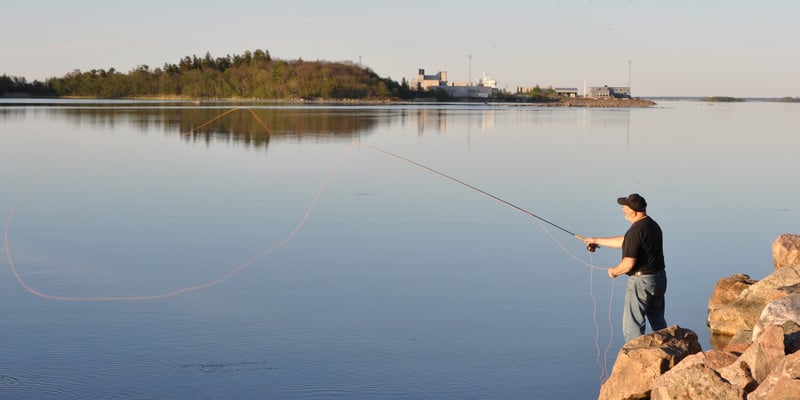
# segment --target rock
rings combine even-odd
[[[795,399],[800,398],[800,353],[796,353],[786,356],[781,362],[755,391],[749,394],[747,400],[772,400]]]
[[[716,371],[727,383],[738,389],[741,389],[744,394],[750,393],[757,388],[758,383],[753,376],[747,363],[737,360],[731,365],[721,368]]]
[[[728,366],[735,362],[738,358],[738,356],[734,354],[722,351],[714,350],[710,350],[708,351],[695,353],[687,356],[672,368],[671,367],[670,372],[679,370],[683,368],[687,368],[696,365],[703,365],[715,370]]]
[[[717,370],[732,364],[737,360],[737,356],[731,353],[720,351],[714,350],[710,350],[710,351],[698,353],[689,357],[693,357],[697,355],[702,355],[700,362],[704,365],[712,369]],[[682,364],[686,359],[680,363]]]
[[[697,364],[686,368],[671,370],[658,378],[654,382],[650,398],[654,400],[685,400],[706,399],[729,400],[740,400],[744,398],[744,393],[742,389],[738,388],[723,380],[723,378],[711,368],[702,364]]]
[[[743,352],[741,356],[729,365],[716,369],[717,373],[731,386],[742,393],[747,394],[754,391],[780,363],[784,359],[783,330],[780,326],[772,326],[767,328],[751,346]]]
[[[747,274],[736,274],[730,277],[726,277],[719,279],[713,291],[709,301],[708,308],[709,312],[710,312],[731,303],[738,298],[742,291],[743,291],[758,281],[752,280]]]
[[[772,325],[782,325],[787,322],[792,322],[795,324],[800,324],[800,293],[796,293],[780,299],[773,301],[765,306],[758,320],[753,329],[753,340],[754,342],[765,328]]]
[[[788,266],[800,264],[800,235],[786,234],[782,234],[772,243],[772,250],[775,270]]]
[[[651,395],[653,399],[733,398],[742,399],[745,393],[753,390],[757,385],[745,363],[739,366],[737,355],[723,351],[712,350],[687,356],[678,364],[654,381]],[[726,369],[730,370],[727,375],[734,379],[730,381],[716,371]],[[683,373],[684,368],[691,370]],[[697,380],[692,379],[696,373]]]
[[[675,325],[649,334],[643,335],[626,343],[620,350],[609,378],[601,387],[599,399],[645,399],[649,397],[654,380],[663,374],[686,357],[702,351],[696,332]]]
[[[709,312],[708,323],[711,333],[731,336],[743,329],[752,329],[759,318],[763,309],[769,302],[787,296],[786,291],[778,288],[789,287],[800,284],[800,264],[781,268],[763,279],[743,290],[736,300],[724,306]]]
[[[800,348],[800,324],[788,321],[782,325],[784,332],[784,338],[785,354],[791,354],[797,352]]]
[[[763,382],[766,378],[785,357],[784,338],[784,332],[781,326],[774,325],[766,328],[763,331],[748,349],[741,355],[737,361],[746,363],[752,375],[758,383]]]

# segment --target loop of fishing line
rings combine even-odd
[[[488,197],[498,202],[532,217],[557,245],[568,255],[576,261],[592,269],[601,269],[582,260],[573,253],[544,226],[545,223],[576,237],[575,234],[527,210],[501,198],[435,169],[389,151],[358,141],[352,141],[342,152],[326,176],[299,222],[285,238],[230,270],[218,278],[199,285],[185,287],[158,294],[126,296],[69,296],[55,295],[43,292],[34,288],[27,283],[20,273],[13,258],[9,240],[11,223],[19,205],[30,193],[42,178],[36,179],[26,188],[13,205],[6,219],[4,230],[4,242],[7,260],[15,278],[22,287],[31,294],[51,300],[70,301],[122,301],[155,300],[162,299],[215,286],[231,278],[246,268],[258,259],[272,253],[287,244],[300,230],[305,224],[342,161],[349,152],[354,144],[394,158],[436,174]],[[271,134],[271,128],[250,108],[238,107],[223,112],[182,134],[187,136],[236,111],[247,111],[263,126],[267,134]]]

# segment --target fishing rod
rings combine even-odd
[[[467,187],[495,200],[511,207],[540,221],[550,225],[580,240],[585,238],[568,230],[517,205],[474,186],[435,169],[422,164],[415,161],[383,149],[372,146],[368,144],[359,142],[360,145],[412,164],[416,166],[441,176],[447,179]],[[589,243],[586,247],[589,252],[594,252],[600,246],[594,243]]]

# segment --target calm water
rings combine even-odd
[[[184,134],[231,108],[226,102],[201,105],[161,102],[63,102],[47,105],[15,105],[6,100],[0,109],[0,209],[5,226],[0,273],[0,397],[27,399],[184,399],[207,398],[334,399],[505,399],[597,397],[604,366],[610,369],[622,341],[620,321],[624,277],[611,284],[604,271],[593,271],[580,261],[606,267],[619,260],[619,250],[601,249],[590,260],[580,241],[470,189],[358,143],[390,151],[474,185],[581,235],[620,235],[628,226],[614,200],[635,191],[648,198],[650,212],[665,231],[669,280],[667,321],[697,331],[705,349],[710,348],[705,320],[708,297],[718,277],[746,272],[758,280],[772,271],[770,243],[781,233],[800,233],[800,186],[796,183],[797,150],[800,146],[800,105],[769,103],[710,104],[697,102],[663,102],[651,110],[557,109],[508,106],[456,105],[346,107],[250,105],[254,111],[238,110],[193,133]],[[184,288],[190,291],[167,297],[156,297]]]

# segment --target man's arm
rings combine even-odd
[[[595,244],[601,247],[618,248],[622,248],[622,244],[625,236],[604,237],[598,238],[588,237],[590,238],[585,238],[579,235],[576,235],[577,238],[583,241],[587,245],[591,244]]]
[[[621,275],[625,274],[631,271],[635,265],[636,259],[629,257],[623,257],[619,264],[616,266],[608,269],[608,273],[609,277],[614,278]]]

